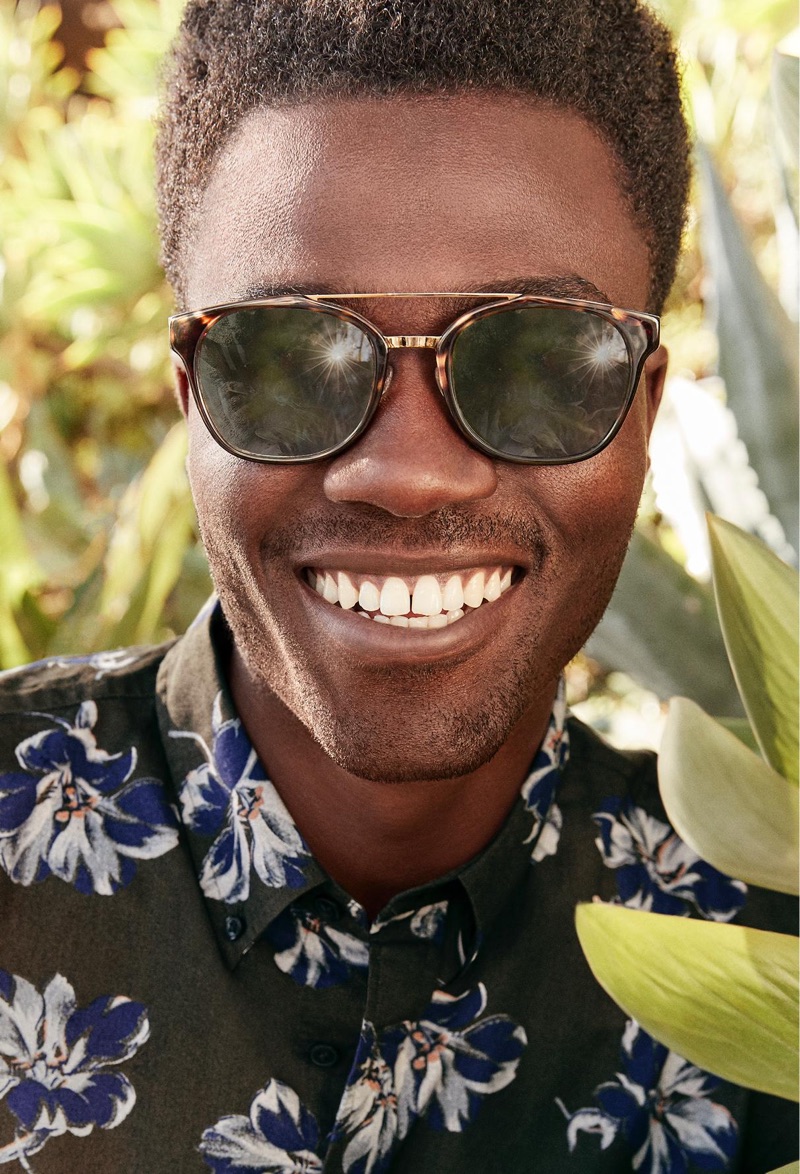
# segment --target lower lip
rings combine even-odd
[[[346,647],[351,654],[367,660],[394,661],[404,663],[420,663],[450,657],[467,655],[497,632],[497,625],[502,622],[511,595],[515,594],[523,575],[496,600],[483,604],[445,627],[436,629],[417,629],[377,623],[373,619],[365,620],[363,614],[328,603],[301,578],[303,600],[310,613],[311,622],[322,627],[326,638]]]

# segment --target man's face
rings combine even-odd
[[[619,435],[598,457],[571,466],[533,467],[497,461],[471,447],[452,423],[436,386],[431,351],[391,351],[392,379],[370,428],[351,448],[333,458],[303,465],[261,465],[233,457],[215,443],[189,402],[189,471],[203,539],[248,689],[272,691],[339,765],[361,777],[394,780],[452,777],[475,769],[551,702],[558,673],[584,642],[606,607],[625,552],[646,469],[646,446],[663,376],[663,358],[658,354]],[[197,308],[287,288],[330,292],[507,290],[535,278],[535,291],[604,300],[628,309],[646,309],[649,269],[647,247],[624,202],[611,153],[584,121],[570,112],[494,95],[453,98],[351,100],[256,111],[244,119],[217,162],[187,254],[188,308]],[[406,628],[369,619],[322,598],[308,583],[312,572],[347,573],[354,585],[398,576],[412,588],[423,574],[439,581],[513,567],[513,585],[497,599],[436,630]],[[386,334],[437,334],[474,301],[453,307],[435,298],[352,303]]]

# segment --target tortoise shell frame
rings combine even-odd
[[[196,407],[215,442],[236,457],[260,463],[304,463],[332,457],[352,445],[370,424],[388,384],[389,350],[415,348],[434,350],[436,383],[459,430],[473,446],[492,457],[516,463],[551,466],[578,462],[595,456],[612,441],[621,428],[635,396],[646,359],[660,346],[660,319],[656,314],[622,309],[595,301],[513,293],[441,293],[373,293],[286,295],[226,303],[169,317],[170,347],[183,366]],[[530,305],[561,307],[598,316],[613,323],[624,340],[629,358],[628,386],[613,426],[597,444],[588,451],[556,459],[510,455],[493,447],[474,432],[462,414],[454,391],[451,371],[453,346],[460,333],[473,322],[508,309],[513,304],[514,309]],[[196,368],[202,341],[209,329],[222,318],[239,310],[274,307],[305,307],[308,311],[332,314],[362,330],[374,348],[376,364],[373,388],[359,425],[344,440],[321,452],[303,456],[266,455],[249,452],[229,442],[218,430],[208,410]],[[386,335],[365,317],[338,302],[389,298],[480,299],[482,304],[459,315],[440,335]]]

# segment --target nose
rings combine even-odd
[[[488,498],[497,488],[497,471],[493,460],[470,445],[457,429],[435,382],[433,355],[429,352],[403,351],[392,358],[390,383],[368,428],[356,443],[331,462],[324,479],[324,492],[331,501],[368,503],[399,517],[420,517],[444,507]]]

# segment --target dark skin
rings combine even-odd
[[[228,672],[235,703],[252,741],[313,853],[332,876],[374,916],[392,895],[448,872],[477,854],[501,828],[545,732],[560,672],[594,628],[613,589],[635,516],[647,463],[647,443],[662,389],[666,360],[663,349],[649,359],[646,376],[620,434],[600,455],[577,465],[533,468],[494,460],[472,448],[454,428],[436,388],[429,351],[394,352],[391,382],[370,429],[350,448],[332,459],[304,465],[264,466],[231,457],[210,438],[178,373],[178,391],[190,426],[189,472],[206,550],[235,644]],[[505,96],[340,101],[253,112],[243,122],[217,162],[186,256],[188,307],[196,308],[286,287],[342,292],[529,289],[646,310],[649,270],[647,245],[626,204],[610,150],[578,115]],[[439,632],[414,632],[367,622],[320,600],[303,580],[306,567],[408,576],[500,564],[516,566],[517,582],[503,597]],[[461,309],[435,298],[353,304],[386,333],[439,333]]]

